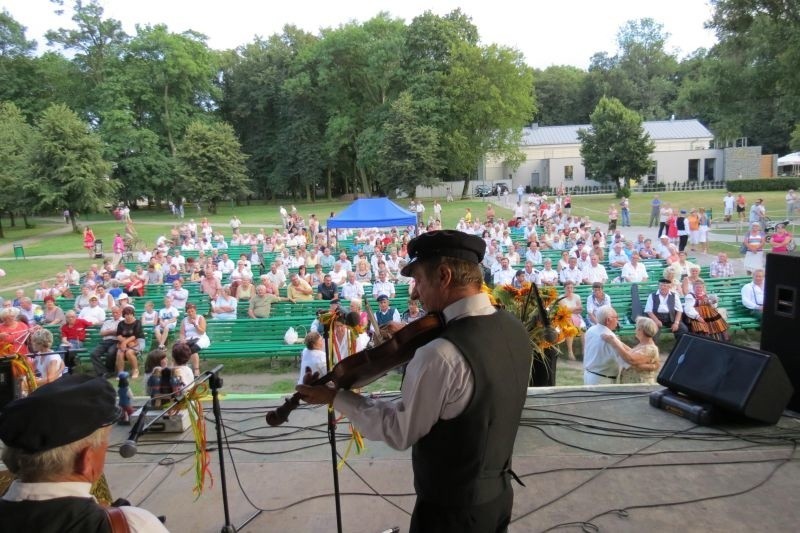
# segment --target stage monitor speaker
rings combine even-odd
[[[795,392],[788,404],[789,409],[800,412],[800,350],[797,343],[800,330],[800,256],[779,254],[767,254],[761,338],[761,349],[776,354],[784,367],[794,388]]]
[[[794,390],[778,358],[774,354],[688,334],[682,336],[672,351],[657,378],[657,382],[675,392],[684,394],[691,399],[707,402],[725,411],[763,422],[776,424]]]
[[[15,383],[13,377],[12,365],[10,359],[6,358],[0,358],[0,411],[8,403],[16,398]]]

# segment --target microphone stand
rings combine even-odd
[[[229,504],[227,490],[223,445],[222,430],[222,420],[219,396],[219,389],[223,386],[223,381],[219,374],[224,365],[220,364],[210,371],[206,371],[200,381],[208,380],[212,393],[212,408],[214,415],[215,426],[219,459],[219,465],[225,524],[221,530],[222,533],[235,533],[236,530],[230,519]]]
[[[176,397],[176,403],[181,400],[184,392],[203,383],[208,381],[212,394],[212,408],[214,416],[219,462],[220,476],[225,524],[221,529],[221,533],[236,533],[236,529],[231,522],[230,517],[226,478],[222,432],[222,418],[218,391],[222,387],[223,381],[219,374],[224,365],[220,364],[211,370],[204,373],[193,381],[192,384],[183,388],[180,395]],[[131,442],[133,453],[127,456],[132,457],[136,451],[135,444],[139,437],[143,434],[159,419],[167,413],[169,409],[165,410],[148,424],[144,426],[144,415],[150,408],[151,400],[148,400],[142,409],[140,416],[131,432],[129,440],[123,446]]]
[[[342,522],[340,496],[339,478],[337,464],[337,455],[335,417],[332,407],[328,406],[327,410],[328,414],[328,434],[331,450],[332,470],[333,476],[335,505],[337,524],[337,532],[342,533]],[[330,339],[330,335],[337,317],[333,317],[329,327],[324,327],[323,336],[326,354],[326,362],[327,372],[330,373],[331,369],[331,362],[329,345]]]

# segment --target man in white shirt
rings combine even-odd
[[[586,284],[600,283],[605,284],[608,280],[608,276],[605,267],[599,263],[598,255],[594,254],[590,254],[590,265],[583,269],[583,283]]]
[[[174,255],[170,260],[170,265],[176,265],[179,272],[183,272],[185,269],[185,257],[181,253],[180,249],[175,249]]]
[[[352,265],[347,256],[346,252],[342,251],[337,262],[341,267],[342,270],[346,272],[353,270]]]
[[[578,266],[578,260],[574,255],[570,255],[568,261],[568,266],[562,269],[559,278],[561,285],[566,284],[567,281],[571,281],[576,285],[582,284],[583,274],[581,270]]]
[[[71,263],[66,265],[65,275],[67,282],[71,285],[78,285],[80,282],[80,275],[78,271],[74,267]]]
[[[660,259],[664,259],[670,256],[671,254],[669,246],[670,246],[669,237],[666,235],[662,235],[659,239],[659,244],[656,245],[655,249],[657,254]]]
[[[745,284],[741,290],[741,300],[743,305],[755,315],[760,317],[763,313],[765,271],[762,269],[756,269],[753,273],[752,282]]]
[[[659,289],[649,295],[645,306],[644,311],[656,324],[660,328],[665,327],[669,327],[676,339],[683,334],[688,332],[688,327],[682,322],[683,307],[679,296],[671,290],[672,284],[670,280],[663,278],[659,280]]]
[[[276,260],[271,263],[270,267],[270,271],[265,274],[268,280],[277,288],[281,288],[285,287],[286,283],[286,277],[282,269],[279,260]]]
[[[394,284],[388,280],[388,272],[384,269],[379,271],[377,280],[373,283],[372,290],[372,296],[377,299],[380,295],[385,295],[391,298],[395,297],[396,292]]]
[[[85,320],[95,326],[102,324],[105,319],[105,311],[98,305],[98,296],[92,295],[89,301],[89,306],[82,308],[79,313],[78,317]]]
[[[238,217],[239,216],[233,215],[229,222],[229,226],[230,226],[234,233],[239,229],[241,225],[241,222]]]
[[[627,255],[624,250],[623,242],[619,241],[613,244],[612,250],[608,258],[608,264],[612,267],[617,268],[621,268],[628,264],[629,260]]]
[[[643,264],[639,260],[640,258],[638,253],[634,252],[631,257],[630,262],[624,265],[621,272],[621,279],[626,282],[637,283],[643,283],[648,281],[648,277],[647,272]]]
[[[512,243],[509,248],[506,256],[509,260],[509,264],[513,266],[514,265],[518,265],[523,263],[522,259],[518,251],[517,252],[517,247],[516,243]]]
[[[540,251],[538,242],[531,242],[528,246],[528,250],[526,251],[525,256],[526,261],[531,261],[535,265],[543,263],[542,256]]]
[[[552,268],[552,261],[549,257],[544,260],[544,268],[539,272],[538,279],[538,285],[549,286],[554,286],[558,284],[559,275],[557,271]]]
[[[126,267],[126,266],[123,262],[119,262],[117,266],[117,270],[114,277],[119,283],[123,287],[127,287],[131,281],[132,271]]]
[[[236,267],[235,263],[232,261],[227,253],[223,253],[221,259],[218,264],[218,269],[222,274],[229,275],[233,272]]]
[[[511,270],[508,258],[502,257],[500,260],[500,268],[494,273],[493,280],[495,286],[502,285],[511,284],[515,276],[515,272],[512,268]]]
[[[347,274],[347,282],[341,285],[341,297],[345,300],[351,300],[355,299],[360,300],[364,297],[364,289],[361,283],[356,280],[355,272],[349,271]]]
[[[618,313],[610,306],[604,306],[596,312],[597,322],[588,329],[584,336],[584,385],[612,384],[616,382],[619,369],[616,351],[611,344],[603,340],[603,335],[614,335],[613,331],[618,327]]]
[[[539,271],[535,269],[533,263],[530,261],[526,261],[524,269],[522,271],[524,274],[524,281],[529,283],[538,284],[538,279]]]
[[[344,284],[347,278],[348,271],[344,270],[339,262],[335,262],[333,268],[333,270],[329,272],[333,282],[338,286]]]
[[[189,295],[188,290],[182,287],[182,280],[175,280],[172,286],[173,288],[168,291],[167,294],[171,299],[173,304],[177,309],[181,310],[185,309],[188,299]]]
[[[726,196],[723,199],[724,212],[723,213],[725,222],[730,222],[734,211],[736,199],[734,197],[731,192],[728,192]]]
[[[577,261],[577,266],[582,270],[591,266],[590,254],[591,253],[584,248],[580,248],[579,255]],[[569,255],[573,255],[572,251]]]
[[[518,322],[493,309],[486,296],[480,293],[482,277],[478,265],[486,245],[479,238],[459,232],[427,232],[409,243],[410,262],[401,273],[416,278],[414,297],[424,300],[430,312],[442,313],[455,340],[443,336],[417,349],[407,368],[400,397],[390,402],[363,397],[350,391],[300,385],[296,387],[304,400],[316,404],[330,404],[347,416],[366,438],[383,441],[396,450],[414,446],[413,461],[417,499],[411,519],[410,531],[492,531],[509,522],[513,505],[513,490],[502,465],[509,465],[526,389],[531,357],[524,357],[530,341]],[[489,336],[502,329],[504,338],[487,362],[493,366],[502,362],[502,370],[485,372],[474,362],[473,351],[456,344],[465,337]],[[478,410],[477,420],[487,420],[479,429],[467,431],[463,437],[453,425],[463,421],[468,403],[471,417]],[[440,265],[436,261],[455,256],[454,260],[470,264],[457,275],[448,258]],[[456,470],[446,462],[458,462],[462,481],[451,480]],[[434,437],[450,445],[427,447]],[[499,401],[482,393],[487,389],[504,399]],[[488,442],[489,452],[472,453],[477,444],[485,451]],[[477,497],[472,488],[479,478]],[[465,490],[475,497],[462,499]],[[506,319],[510,328],[498,322]],[[444,500],[467,502],[454,504]],[[459,325],[463,331],[450,329]]]

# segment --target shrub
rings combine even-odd
[[[616,199],[620,199],[624,197],[629,198],[631,194],[630,188],[628,186],[624,186],[617,189],[616,194]]]
[[[796,189],[800,188],[800,178],[763,178],[761,179],[740,179],[727,181],[727,190],[731,192],[777,191],[785,191],[789,189]]]

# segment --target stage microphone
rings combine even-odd
[[[150,400],[144,404],[144,405],[136,422],[131,430],[127,440],[120,445],[119,454],[124,458],[130,458],[137,454],[137,443],[140,436],[142,435],[146,412],[149,410]]]
[[[548,325],[544,328],[543,337],[545,341],[549,343],[553,343],[557,340],[559,335],[556,329]]]

